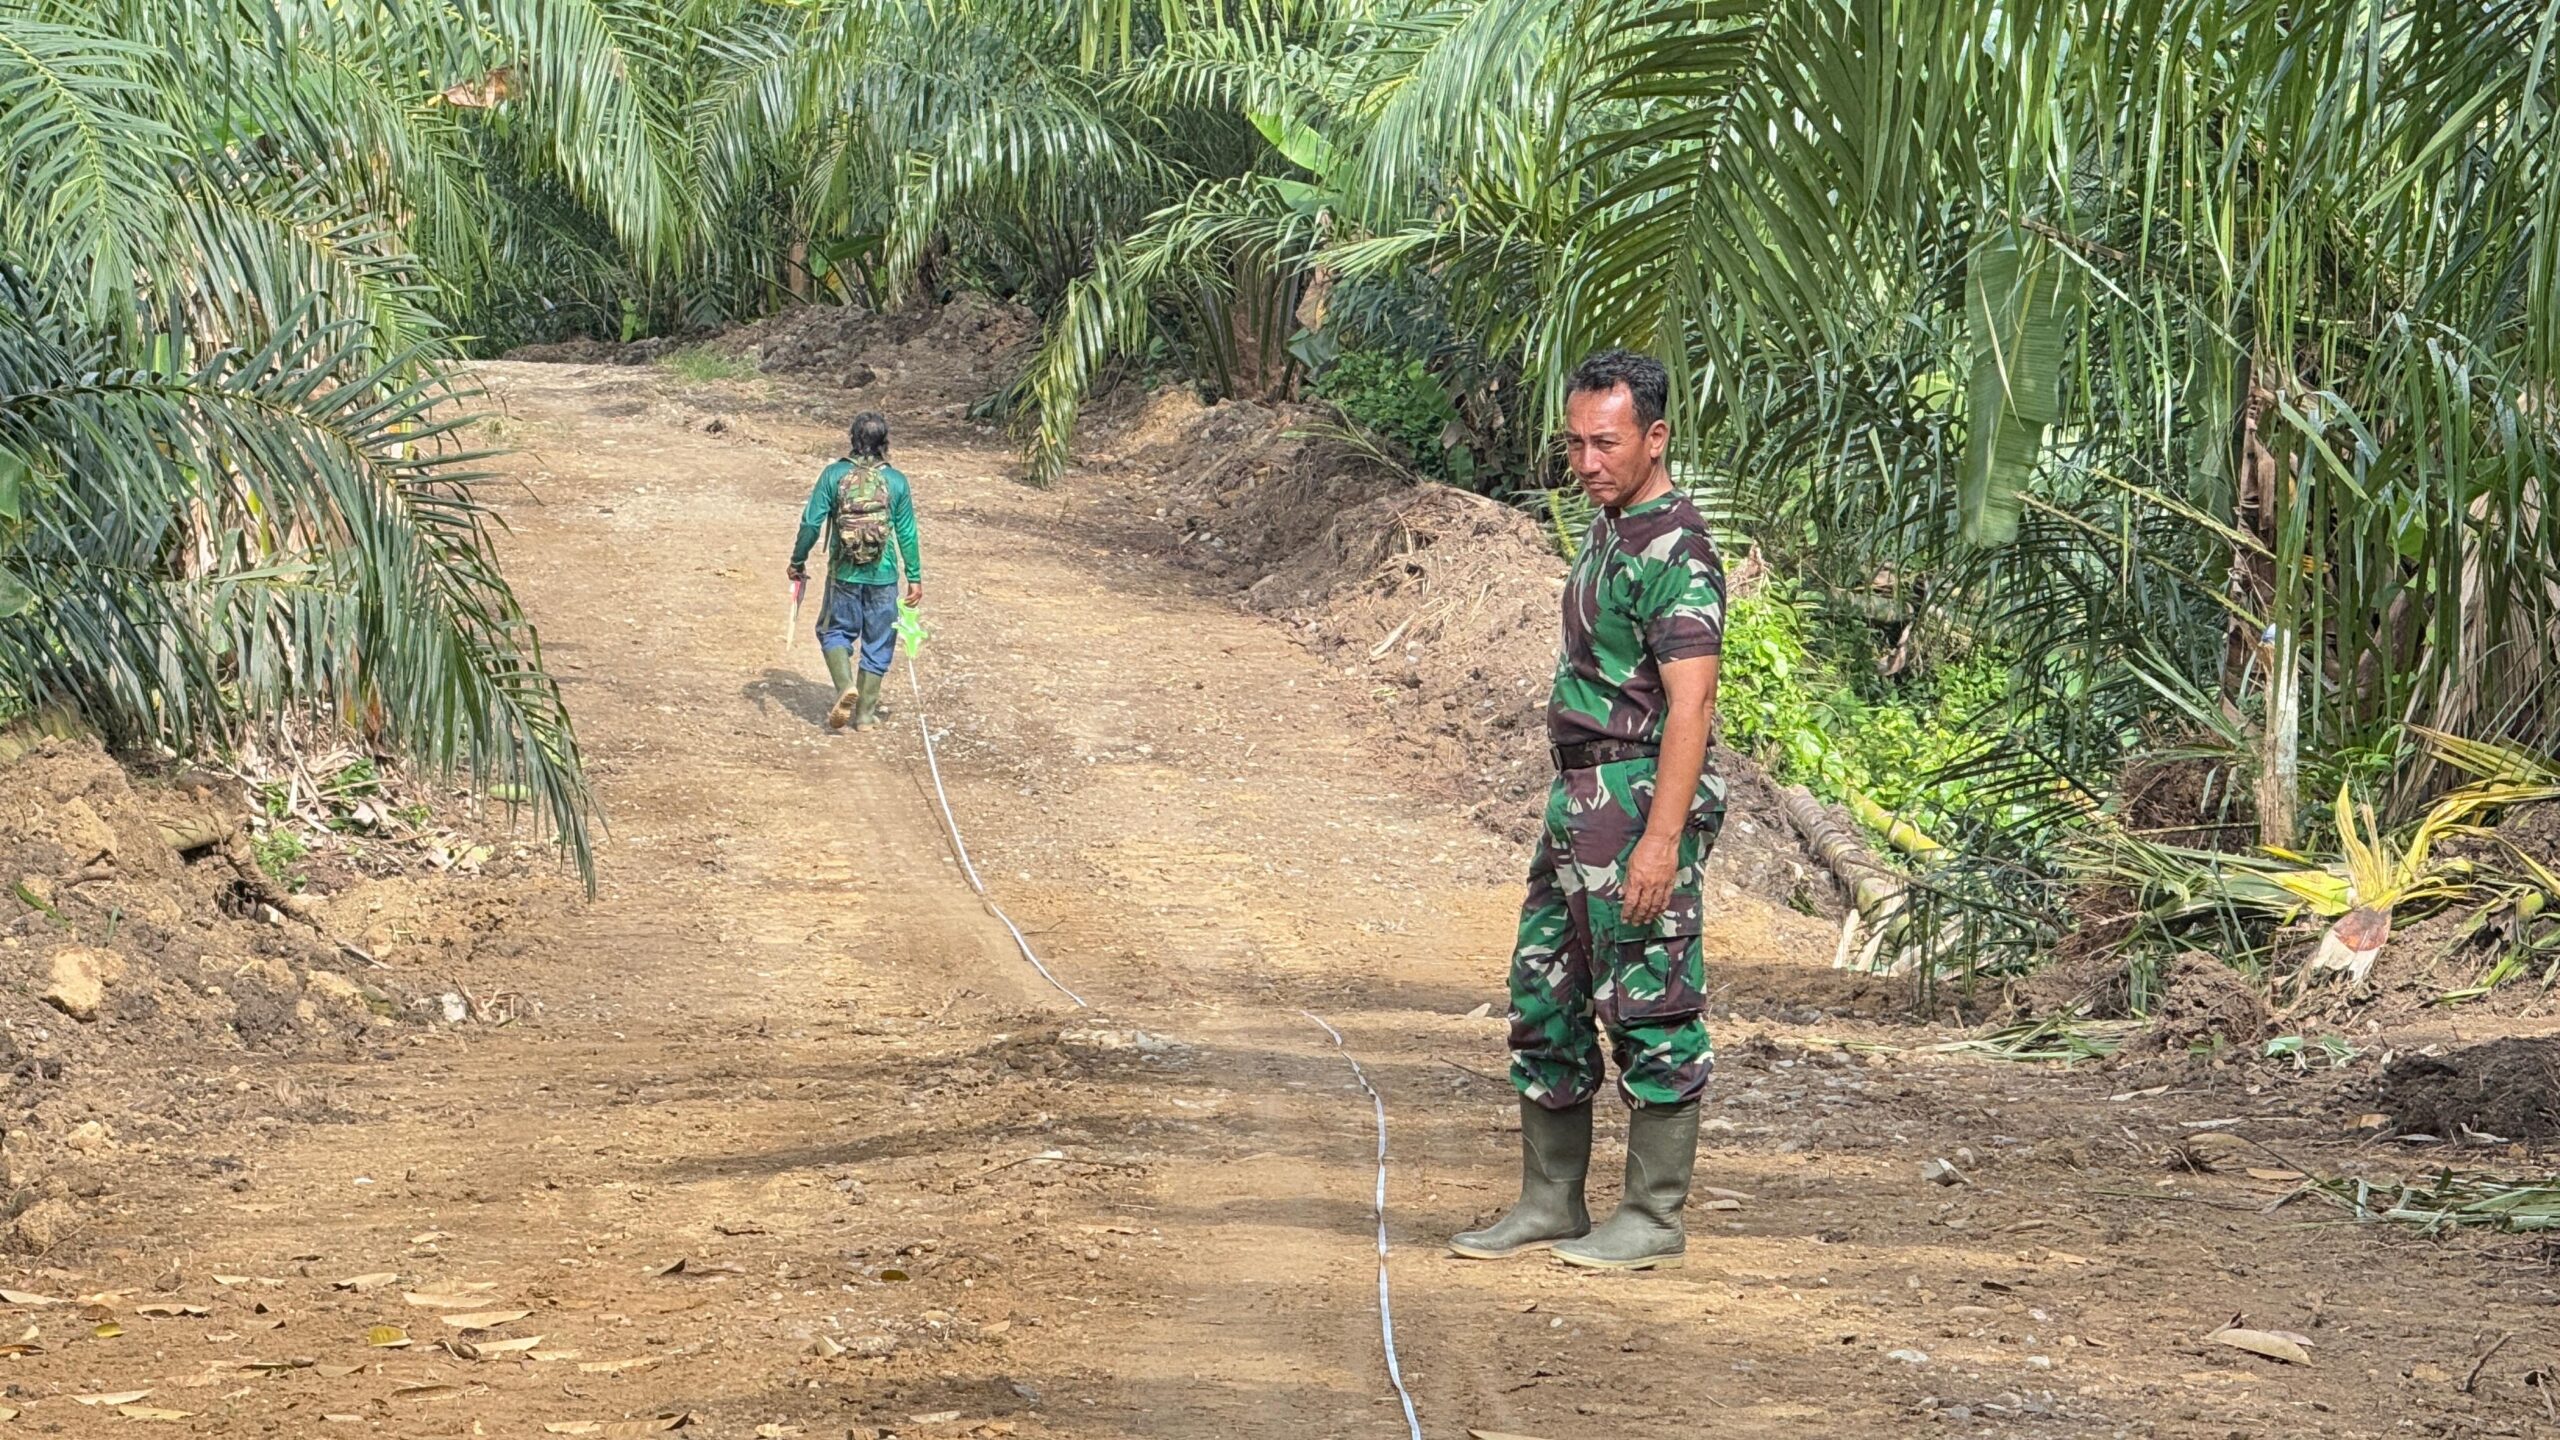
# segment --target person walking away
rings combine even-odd
[[[1491,1226],[1452,1237],[1456,1255],[1495,1260],[1546,1247],[1570,1265],[1626,1270],[1678,1265],[1686,1251],[1683,1212],[1694,1168],[1701,1096],[1713,1065],[1704,1007],[1700,872],[1724,819],[1724,782],[1706,770],[1723,628],[1725,572],[1701,515],[1673,486],[1668,466],[1667,374],[1655,359],[1610,350],[1588,357],[1570,380],[1564,439],[1570,469],[1598,508],[1562,597],[1563,644],[1546,718],[1555,772],[1529,876],[1509,978],[1511,1077],[1522,1098],[1523,1180],[1520,1202]],[[1583,1194],[1592,1145],[1594,1099],[1604,1080],[1602,1029],[1630,1112],[1623,1198],[1617,1213],[1593,1229]]]
[[[920,605],[923,595],[918,537],[909,481],[888,462],[889,422],[877,412],[862,412],[850,423],[847,455],[822,469],[806,505],[787,574],[794,581],[806,580],[806,560],[823,532],[828,544],[825,597],[816,631],[837,697],[825,720],[830,730],[868,727],[880,716],[880,690],[895,653],[900,570],[906,582],[905,604]]]

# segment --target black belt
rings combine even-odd
[[[1659,744],[1610,739],[1585,742],[1568,745],[1550,745],[1553,767],[1559,772],[1582,770],[1624,761],[1657,758],[1660,752]]]

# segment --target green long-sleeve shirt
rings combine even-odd
[[[869,566],[847,564],[835,558],[830,536],[830,555],[835,583],[875,585],[897,582],[897,557],[904,555],[906,581],[920,585],[922,578],[918,536],[909,482],[896,467],[883,465],[881,473],[887,493],[890,525],[896,543]],[[854,469],[852,461],[838,460],[828,465],[820,475],[804,509],[791,563],[803,565],[821,534],[826,532],[837,501],[840,481]]]

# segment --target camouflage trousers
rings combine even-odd
[[[1724,820],[1724,782],[1712,774],[1703,778],[1681,835],[1673,895],[1663,914],[1648,925],[1627,924],[1620,914],[1626,868],[1653,802],[1654,760],[1645,758],[1561,773],[1551,786],[1540,840],[1533,858],[1509,980],[1511,1075],[1521,1094],[1549,1108],[1565,1108],[1593,1098],[1605,1078],[1599,1029],[1605,1029],[1623,1093],[1636,1106],[1669,1106],[1696,1098],[1708,1083],[1713,1053],[1704,1018],[1701,870]]]

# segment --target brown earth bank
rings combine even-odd
[[[1554,571],[1467,577],[1466,546],[1531,562],[1534,537],[1462,498],[1386,484],[1341,506],[1418,506],[1413,548],[1275,505],[1267,548],[1228,538],[1229,566],[1177,564],[1219,442],[1169,437],[1034,492],[911,351],[895,447],[922,505],[931,637],[881,732],[825,735],[823,672],[779,580],[799,504],[858,397],[786,375],[695,386],[651,366],[490,364],[510,565],[578,716],[610,830],[596,901],[527,909],[458,982],[522,997],[515,1024],[351,1026],[369,1045],[250,1054],[212,1029],[97,1072],[183,1071],[188,1152],[237,1156],[226,1172],[127,1147],[113,1089],[90,1222],[0,1271],[13,1328],[0,1400],[38,1433],[102,1433],[128,1404],[204,1435],[1378,1436],[1407,1434],[1380,1352],[1372,1210],[1377,1132],[1329,1022],[1385,1101],[1390,1272],[1402,1363],[1426,1436],[1995,1435],[2548,1434],[2560,1286],[2529,1242],[2354,1226],[2294,1174],[2416,1175],[2452,1162],[2529,1174],[2548,1162],[2516,1144],[2396,1141],[2365,1122],[2386,1061],[2528,1031],[2439,1010],[2379,1032],[2339,1021],[2348,1063],[2265,1064],[2247,1046],[2064,1070],[1939,1049],[1957,1034],[1913,1018],[1908,991],[1831,970],[1834,930],[1720,852],[1711,956],[1720,1043],[1684,1269],[1627,1277],[1445,1259],[1438,1242],[1509,1200],[1518,1162],[1498,1010],[1521,855],[1509,818],[1536,788],[1523,709],[1551,654],[1536,614]],[[974,866],[1081,1005],[1034,974],[968,888],[943,839],[918,721],[924,719]],[[2233,1321],[2307,1339],[2309,1365],[2281,1363],[2211,1337]],[[1594,1206],[1614,1200],[1619,1115],[1606,1107]],[[326,1117],[279,1112],[284,1096],[326,1097]]]
[[[405,863],[384,845],[332,852],[307,868],[305,889],[290,890],[257,871],[242,846],[248,801],[234,778],[147,764],[137,777],[87,739],[9,734],[0,771],[0,878],[9,890],[0,942],[0,1064],[8,1073],[6,1241],[16,1251],[47,1255],[75,1237],[119,1191],[118,1173],[136,1164],[179,1169],[228,1194],[252,1189],[234,1125],[259,1138],[296,1124],[346,1119],[327,1091],[241,1079],[266,1058],[305,1053],[388,1060],[459,1005],[461,1022],[475,1018],[464,976],[507,956],[498,935],[510,915],[559,887],[535,881],[502,887]]]

